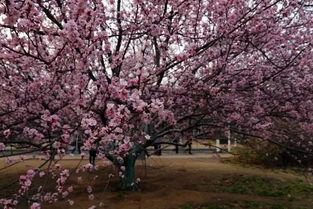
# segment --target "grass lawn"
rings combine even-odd
[[[75,189],[69,196],[58,202],[51,204],[46,204],[41,208],[46,209],[52,209],[56,208],[61,209],[74,209],[87,208],[94,205],[98,208],[117,209],[313,209],[313,186],[310,186],[302,176],[294,173],[290,172],[249,167],[244,167],[228,163],[223,163],[208,156],[193,156],[189,157],[179,156],[170,156],[154,157],[147,160],[145,167],[142,161],[138,161],[137,166],[137,176],[141,178],[142,192],[121,192],[116,189],[118,180],[115,169],[111,166],[104,166],[99,162],[100,168],[96,171],[86,172],[78,174],[74,172],[69,181],[69,185],[73,185]],[[13,166],[8,169],[0,171],[0,182],[1,186],[5,185],[16,180],[18,175],[28,168],[41,164],[41,160],[31,160]],[[55,185],[50,178],[42,177],[34,184],[45,184],[45,190],[54,189]],[[79,160],[69,159],[59,162],[64,167],[74,170]],[[16,189],[16,184],[10,187],[0,191],[0,198],[10,194]],[[93,187],[94,200],[89,200],[86,189],[89,184]],[[19,208],[25,209],[28,208],[26,200]],[[75,201],[74,205],[70,206],[67,200],[70,199]],[[109,178],[110,173],[116,174],[114,178]],[[98,206],[101,201],[103,206]],[[80,177],[82,181],[78,181]]]

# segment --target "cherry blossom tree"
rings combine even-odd
[[[18,155],[36,151],[45,154],[47,161],[64,156],[74,135],[81,135],[86,150],[94,147],[119,169],[122,189],[138,190],[134,166],[138,155],[155,143],[174,143],[165,137],[175,134],[185,135],[196,129],[198,134],[214,135],[216,131],[222,132],[232,131],[245,136],[256,137],[305,154],[312,153],[313,109],[312,13],[310,4],[303,0],[157,0],[63,0],[19,0],[5,0],[0,3],[0,96],[0,152],[12,144],[30,148]],[[21,180],[21,188],[15,199],[2,201],[6,208],[13,207],[13,203],[28,190],[34,177],[41,175],[40,170],[30,170]],[[69,174],[67,170],[63,170],[58,181],[59,187],[53,198],[61,197],[65,190],[63,185]],[[39,198],[33,208],[39,208],[44,198]],[[292,134],[288,131],[294,125],[297,131]]]

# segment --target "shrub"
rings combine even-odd
[[[235,160],[244,163],[252,164],[256,164],[273,167],[279,167],[294,166],[300,164],[296,159],[295,155],[284,148],[268,142],[254,139],[253,140],[249,140],[245,143],[234,148],[233,152],[235,155]]]

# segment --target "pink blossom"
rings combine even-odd
[[[91,194],[89,195],[88,196],[89,201],[90,200],[94,200],[94,196],[95,195]]]
[[[72,200],[68,200],[68,202],[70,206],[74,205],[74,201]]]
[[[68,191],[64,191],[62,194],[63,199],[64,198],[68,196],[69,194],[69,192]]]
[[[27,187],[31,186],[32,183],[30,179],[26,179],[26,181],[24,183],[25,186]]]
[[[25,180],[28,178],[24,175],[21,175],[20,178],[20,180],[24,181]]]
[[[40,209],[41,208],[40,204],[35,202],[35,203],[32,204],[30,208],[31,209]]]
[[[59,149],[62,145],[62,143],[58,141],[56,141],[55,143],[54,141],[53,147],[57,149]]]
[[[45,194],[43,198],[45,202],[47,202],[51,200],[51,195],[52,194],[48,193],[46,195]]]
[[[61,164],[58,163],[53,166],[57,169],[60,169],[61,168]]]
[[[87,127],[96,126],[97,125],[97,121],[95,119],[91,118],[83,118],[81,123],[83,127]]]
[[[43,172],[42,170],[39,174],[40,177],[44,176],[45,174],[44,170]]]
[[[5,144],[4,143],[0,143],[0,151],[4,151],[5,149]]]
[[[63,141],[63,142],[68,143],[69,143],[71,139],[70,140],[70,135],[68,134],[64,134],[62,135],[61,136],[61,137]]]
[[[87,187],[87,192],[90,193],[92,192],[92,187],[90,186]]]
[[[241,116],[239,115],[241,114],[236,113],[232,113],[229,118],[231,122],[232,121],[236,121],[239,120]]]
[[[9,137],[11,133],[10,129],[6,129],[8,130],[3,131],[4,136],[7,138]]]

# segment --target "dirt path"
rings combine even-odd
[[[231,164],[225,163],[221,163],[221,160],[213,158],[212,155],[206,155],[182,156],[182,157],[173,155],[175,156],[163,156],[159,157],[155,156],[156,157],[151,158],[147,161],[147,165],[152,166],[161,166],[179,169],[183,169],[187,170],[192,173],[196,173],[200,171],[207,171],[206,175],[210,176],[210,177],[214,178],[219,175],[232,175],[237,174],[256,175],[268,178],[273,178],[285,181],[299,179],[303,179],[303,177],[289,172],[283,171],[274,170],[258,168],[254,167],[244,167],[238,166]],[[231,155],[222,155],[222,158],[228,157]]]

